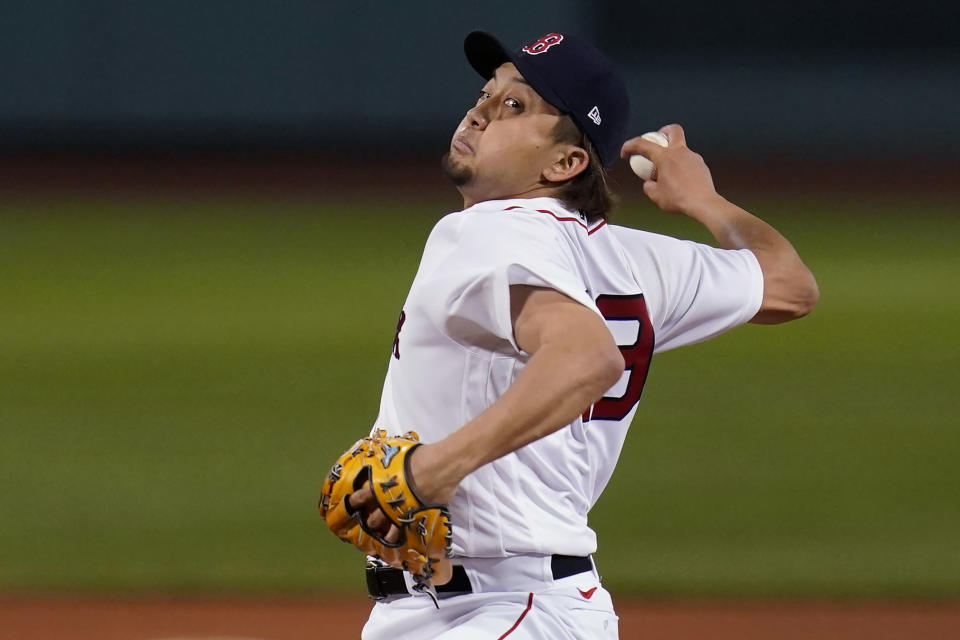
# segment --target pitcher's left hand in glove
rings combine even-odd
[[[378,430],[370,437],[361,439],[339,458],[324,481],[319,506],[320,513],[333,533],[343,540],[353,544],[369,556],[376,556],[391,566],[411,572],[418,590],[432,592],[431,583],[442,584],[449,580],[452,531],[449,512],[445,504],[424,504],[413,487],[409,462],[410,456],[421,444],[416,432],[407,432],[404,436],[388,437],[385,430]]]

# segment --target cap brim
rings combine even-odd
[[[467,58],[472,67],[483,77],[488,79],[492,77],[496,69],[505,62],[513,60],[504,46],[490,34],[480,31],[474,31],[467,36],[464,42],[464,50]]]

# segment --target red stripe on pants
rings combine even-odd
[[[496,640],[503,640],[513,632],[520,624],[531,608],[533,599],[533,592],[529,593],[528,602],[526,607],[519,617],[515,622],[512,627],[503,634]]]

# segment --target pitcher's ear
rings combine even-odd
[[[585,149],[573,145],[569,145],[560,151],[559,156],[554,163],[548,166],[543,170],[542,175],[545,180],[549,182],[565,182],[575,177],[584,171],[587,167],[589,163],[589,154]]]

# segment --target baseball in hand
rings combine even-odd
[[[650,180],[654,175],[655,171],[655,167],[652,161],[641,155],[632,155],[629,160],[630,167],[636,175],[645,181]],[[651,141],[664,147],[668,147],[668,139],[662,132],[648,132],[641,135],[641,138]]]

